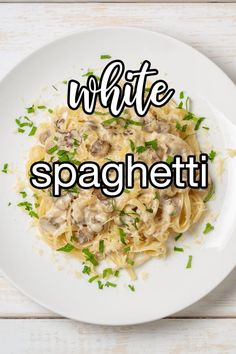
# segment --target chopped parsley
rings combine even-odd
[[[188,260],[186,267],[188,269],[192,267],[192,257],[193,259],[192,255],[189,255]]]
[[[150,213],[153,213],[153,209],[151,208],[147,208],[146,206],[146,211]]]
[[[130,143],[130,147],[132,152],[135,152],[135,146],[134,142],[130,139],[129,141]]]
[[[100,281],[102,280],[98,280],[97,285],[98,283],[98,287],[99,289],[103,289],[104,286],[102,282]]]
[[[168,156],[166,160],[166,163],[169,164],[173,163],[174,159],[175,158],[169,155]]]
[[[59,147],[56,145],[54,146],[47,151],[48,154],[52,154],[57,151]]]
[[[88,274],[89,276],[91,272],[91,268],[89,266],[85,265],[84,266],[84,267],[82,271],[83,274]]]
[[[147,147],[151,147],[153,150],[157,150],[158,144],[156,139],[154,140],[145,142],[145,146]]]
[[[85,256],[86,256],[86,260],[91,262],[94,266],[97,266],[98,265],[98,261],[96,257],[93,253],[90,252],[88,248],[84,248],[82,251]]]
[[[177,120],[176,123],[176,129],[182,132],[186,132],[187,126],[187,124],[186,124],[182,126]]]
[[[126,262],[128,264],[132,266],[133,266],[135,262],[134,261],[134,260],[127,257]]]
[[[214,226],[209,223],[207,223],[203,232],[205,234],[206,234],[214,230]]]
[[[181,91],[179,97],[181,99],[185,98],[184,97],[184,91]]]
[[[59,251],[66,252],[67,253],[71,252],[74,248],[74,246],[68,243],[62,247],[56,250]]]
[[[130,250],[130,246],[126,246],[128,247],[124,247],[123,251],[126,253],[128,253]]]
[[[26,108],[27,113],[30,114],[35,113],[35,106],[33,105],[30,107]]]
[[[115,270],[114,275],[116,277],[120,276],[119,275],[119,270]]]
[[[102,54],[104,55],[100,55],[100,59],[110,59],[111,57],[111,56],[107,54]]]
[[[177,241],[182,237],[183,233],[179,233],[175,238],[175,241]]]
[[[35,135],[36,131],[37,131],[37,127],[35,126],[33,126],[30,131],[28,135],[31,136]]]
[[[104,269],[102,274],[103,278],[105,278],[109,275],[113,275],[113,271],[112,268],[106,268]]]
[[[33,207],[32,203],[25,201],[23,202],[21,202],[17,204],[17,206],[22,208],[26,211],[28,212],[29,216],[37,218],[39,218],[37,214],[33,209]]]
[[[94,72],[89,70],[84,74],[83,73],[82,77],[88,77],[94,75]]]
[[[105,284],[106,287],[117,287],[117,284],[107,281]]]
[[[205,118],[203,117],[201,117],[197,120],[194,130],[198,130],[199,129],[201,124],[204,119],[205,121]]]
[[[133,224],[136,230],[138,230],[137,223],[141,221],[140,220],[138,217],[135,217],[134,220],[134,224]]]
[[[44,105],[40,105],[36,107],[41,110],[47,109],[46,108],[46,106]]]
[[[88,134],[86,133],[84,133],[82,137],[83,137],[84,141],[88,138]],[[76,139],[75,138],[75,140],[76,140]]]
[[[125,188],[124,191],[124,193],[130,193],[130,190]]]
[[[119,118],[114,117],[112,118],[108,119],[102,122],[103,125],[110,125],[111,124]]]
[[[101,255],[104,251],[104,240],[99,240],[99,253],[101,253]]]
[[[127,126],[129,125],[142,126],[142,123],[138,121],[136,121],[129,119],[125,119],[125,128],[129,127]]]
[[[2,172],[7,174],[8,172],[8,163],[5,163],[3,166]]]
[[[108,112],[104,112],[94,111],[94,114],[102,116],[110,115],[110,113]]]
[[[175,245],[174,250],[176,252],[184,252],[184,249],[180,247],[176,247]]]
[[[159,192],[155,192],[153,200],[157,200],[155,199],[160,200],[160,197]]]
[[[21,194],[23,198],[26,198],[27,194],[25,191],[23,191],[19,193]]]
[[[95,280],[99,278],[99,275],[95,275],[91,277],[88,281],[91,283]]]
[[[214,160],[216,156],[216,152],[214,150],[210,150],[212,151],[208,154],[208,158],[211,160],[209,161],[213,161]]]
[[[157,139],[150,141],[146,141],[144,144],[144,146],[139,146],[136,148],[136,152],[140,154],[148,150],[148,148],[152,148],[153,150],[157,150],[158,144]]]
[[[121,242],[126,245],[126,240],[125,242],[126,235],[125,231],[121,228],[118,228],[120,239]]]
[[[129,284],[128,286],[131,291],[134,292],[135,291],[135,287],[133,285]]]
[[[18,127],[17,130],[20,133],[24,133],[25,131],[25,127],[27,127],[31,128],[28,135],[31,136],[33,136],[35,133],[37,129],[32,120],[31,120],[26,116],[22,117],[22,116],[16,119],[15,120],[15,121]],[[34,106],[27,108],[27,110],[28,110]]]

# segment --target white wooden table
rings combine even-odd
[[[190,354],[195,353],[236,354],[236,268],[223,283],[201,301],[181,312],[169,318],[143,325],[123,327],[101,327],[67,320],[41,307],[23,295],[0,273],[0,354],[7,354],[76,354],[110,353],[139,354]],[[236,3],[166,3],[121,4],[69,3],[20,3],[0,3],[0,76],[2,76],[26,55],[39,47],[52,40],[81,29],[90,27],[126,25],[150,29],[168,34],[182,40],[198,49],[214,61],[236,82]]]

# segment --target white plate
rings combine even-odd
[[[26,294],[39,303],[53,311],[67,317],[91,323],[113,325],[140,323],[157,319],[170,315],[190,305],[205,295],[221,282],[236,264],[235,212],[236,186],[234,179],[236,168],[234,158],[225,160],[225,172],[220,179],[214,178],[215,170],[213,166],[211,172],[216,183],[216,199],[208,204],[213,213],[207,215],[200,225],[188,234],[178,245],[184,245],[185,252],[180,254],[171,251],[166,260],[152,260],[138,270],[139,280],[135,281],[136,292],[132,292],[126,287],[130,282],[126,274],[122,274],[118,287],[98,290],[97,286],[75,276],[73,271],[81,269],[81,265],[73,260],[67,262],[66,256],[54,252],[37,239],[35,229],[29,229],[29,218],[15,206],[18,198],[13,190],[14,176],[1,174],[0,178],[1,198],[1,216],[0,233],[1,237],[0,258],[0,266],[4,273]],[[210,132],[201,135],[202,146],[210,150],[212,144],[215,150],[224,157],[226,148],[236,148],[236,92],[235,87],[228,77],[213,63],[197,51],[174,39],[161,34],[138,29],[124,28],[106,28],[94,30],[84,31],[56,41],[39,50],[27,58],[6,76],[0,85],[0,108],[1,126],[0,135],[1,165],[6,162],[22,171],[27,150],[32,140],[20,134],[14,134],[15,126],[14,119],[41,95],[39,103],[45,99],[47,104],[53,100],[58,100],[59,94],[50,86],[54,83],[65,96],[65,89],[61,81],[72,77],[77,78],[89,68],[101,68],[106,62],[99,59],[101,54],[110,54],[114,58],[123,59],[129,68],[137,68],[144,59],[150,60],[153,66],[159,69],[160,76],[179,91],[185,90],[193,100],[193,110],[201,116],[207,116],[206,125],[211,127]],[[201,237],[204,224],[209,221],[214,224],[215,230],[207,235]],[[189,254],[193,255],[192,269],[185,269]],[[6,206],[10,200],[14,204],[10,207]],[[66,265],[62,270],[58,270],[62,263]],[[148,279],[144,276],[144,272],[149,273]],[[43,256],[37,249],[44,250]],[[204,241],[197,244],[199,238]]]

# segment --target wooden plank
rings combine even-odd
[[[68,0],[66,3],[235,3],[236,1],[236,0],[184,0],[160,0],[162,1],[154,0]],[[65,0],[1,0],[0,3],[64,3],[65,4]]]
[[[230,354],[235,354],[236,350],[236,319],[226,320],[212,320],[208,319],[204,320],[173,320],[175,319],[153,322],[145,325],[120,327],[94,326],[68,320],[0,320],[0,342],[4,354],[41,354],[46,352],[49,354],[62,354],[66,353],[75,354],[88,354],[92,353],[101,354],[142,354],[146,353],[153,354],[181,354],[185,353]]]
[[[126,25],[140,27],[162,32],[182,40],[200,50],[222,67],[236,83],[236,4],[177,4],[50,4],[0,4],[0,77],[25,56],[39,47],[55,39],[79,30],[93,27]],[[234,271],[225,282],[203,300],[182,312],[178,316],[195,317],[218,316],[222,317],[229,316],[236,316],[236,271]],[[30,316],[41,317],[56,316],[32,302],[22,295],[2,277],[0,277],[0,316],[5,317]]]
[[[236,83],[236,43],[235,39],[236,31],[236,4],[117,4],[0,4],[0,56],[1,60],[0,77],[25,56],[48,42],[60,37],[82,29],[105,26],[125,26],[140,27],[162,32],[184,41],[198,49],[216,62]]]

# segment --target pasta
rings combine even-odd
[[[62,196],[57,198],[52,197],[50,189],[44,190],[33,189],[37,204],[37,213],[39,217],[37,225],[43,238],[55,249],[62,249],[84,261],[92,254],[96,260],[109,259],[115,263],[116,269],[125,268],[135,277],[134,267],[138,266],[153,257],[165,256],[167,252],[167,242],[168,238],[187,231],[194,224],[199,221],[205,209],[204,199],[210,190],[192,189],[188,188],[179,189],[172,185],[165,189],[158,190],[151,186],[147,189],[141,189],[137,171],[133,189],[124,191],[119,197],[107,198],[98,190],[73,188],[69,190],[63,190]],[[162,108],[151,108],[147,115],[142,118],[138,117],[132,108],[125,109],[120,118],[113,119],[107,110],[98,105],[93,115],[86,115],[80,107],[76,112],[64,107],[58,107],[51,116],[49,120],[41,124],[37,132],[38,144],[31,149],[27,166],[27,172],[35,161],[43,160],[50,163],[54,161],[70,161],[76,164],[89,160],[96,161],[100,166],[109,161],[124,161],[126,153],[133,152],[136,160],[144,161],[148,166],[157,161],[166,161],[170,164],[174,155],[181,155],[185,162],[189,155],[199,156],[200,150],[196,135],[196,121],[192,119],[186,119],[187,110],[176,106],[175,102],[171,101]],[[158,142],[155,147],[144,143],[153,141]],[[147,146],[142,149],[137,147]]]

